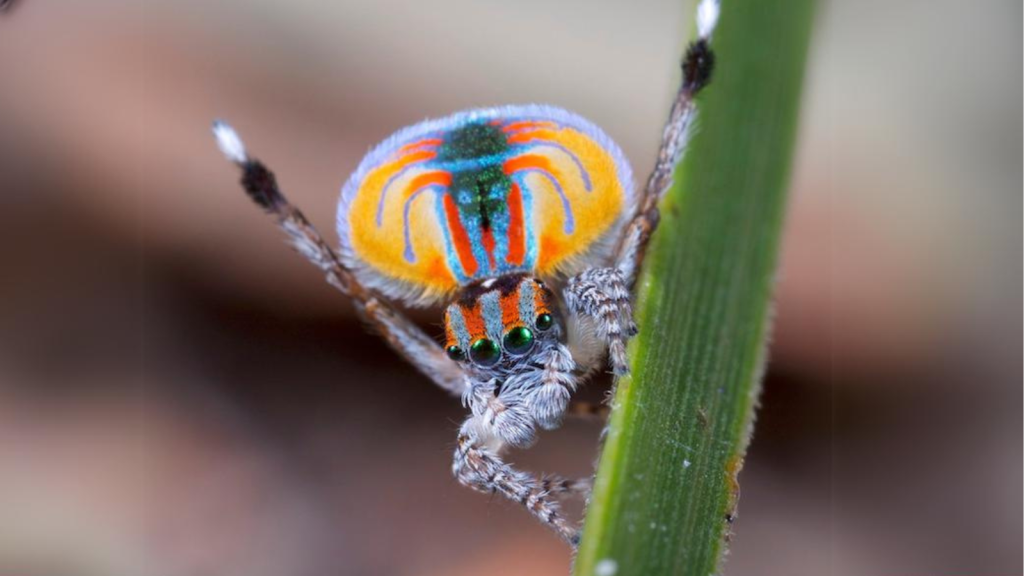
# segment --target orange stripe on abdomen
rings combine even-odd
[[[532,154],[527,154],[508,159],[503,165],[503,169],[506,174],[510,175],[518,171],[526,169],[538,169],[546,171],[554,177],[558,177],[557,176],[548,158],[543,156]]]
[[[529,142],[537,139],[554,141],[556,137],[556,133],[550,130],[541,128],[541,129],[530,130],[511,135],[507,138],[508,144],[520,144]]]
[[[519,266],[523,264],[526,249],[523,216],[523,202],[522,193],[517,183],[513,182],[507,200],[507,204],[509,212],[508,247],[507,262],[512,265]]]
[[[435,138],[429,138],[410,143],[403,146],[399,149],[398,153],[401,154],[420,147],[427,146],[437,146],[443,144],[443,139]]]
[[[437,156],[437,153],[431,150],[419,150],[405,155],[392,162],[389,164],[383,164],[382,167],[386,167],[395,172],[411,164],[427,160],[431,160]]]
[[[554,122],[548,121],[517,121],[506,125],[501,129],[506,133],[521,129],[534,128],[553,128],[558,126]]]
[[[482,230],[481,238],[482,244],[486,253],[491,270],[496,269],[494,255],[495,242],[492,229],[487,228]]]
[[[452,242],[457,254],[465,275],[471,277],[476,274],[478,266],[473,254],[470,239],[461,221],[457,205],[450,194],[444,194],[443,199],[445,212]]]
[[[443,171],[432,171],[416,176],[410,183],[406,189],[407,195],[411,195],[421,188],[425,186],[433,185],[450,186],[451,182],[451,174]]]

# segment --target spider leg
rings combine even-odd
[[[648,179],[632,221],[625,228],[616,253],[615,265],[622,273],[627,285],[633,284],[647,244],[659,221],[658,204],[671,186],[674,169],[683,155],[697,112],[695,96],[709,83],[714,63],[714,55],[710,48],[711,35],[718,17],[718,0],[703,0],[698,9],[698,39],[689,45],[682,64],[683,78],[664,129],[655,166]]]
[[[439,386],[456,395],[462,394],[465,387],[465,377],[460,367],[448,358],[441,347],[417,326],[375,292],[361,285],[349,269],[342,264],[334,251],[298,208],[292,205],[279,189],[274,174],[261,162],[249,157],[241,140],[233,129],[225,123],[218,121],[213,124],[213,131],[222,152],[242,170],[241,185],[252,200],[275,218],[298,252],[323,271],[329,283],[351,299],[360,315],[404,358]]]
[[[571,314],[584,316],[593,320],[593,328],[599,341],[607,344],[609,359],[614,373],[621,375],[628,372],[626,353],[626,344],[629,338],[636,334],[637,328],[633,320],[628,285],[621,270],[617,268],[594,268],[585,271],[569,279],[563,293],[566,305]]]
[[[573,400],[569,405],[565,413],[567,416],[583,420],[605,421],[609,415],[611,410],[610,406],[604,403],[578,400]]]
[[[579,543],[579,531],[562,515],[559,504],[552,496],[552,484],[516,469],[503,461],[498,454],[501,444],[500,440],[490,437],[480,416],[473,415],[469,418],[460,430],[452,468],[454,476],[461,484],[481,492],[500,494],[520,504],[543,524],[549,527],[574,548]]]
[[[538,386],[530,391],[526,399],[532,416],[540,427],[548,430],[558,428],[569,404],[571,394],[575,391],[578,381],[573,372],[576,366],[570,351],[563,345],[559,344],[544,353],[538,360],[543,367],[539,374]]]
[[[568,480],[554,476],[539,477],[518,470],[501,459],[501,452],[505,447],[526,448],[534,443],[536,426],[551,428],[559,424],[578,381],[574,373],[575,365],[567,348],[557,343],[539,357],[534,370],[516,375],[504,380],[470,380],[462,400],[472,413],[460,428],[452,469],[457,480],[464,485],[482,492],[499,493],[511,500],[519,503],[544,524],[551,528],[573,547],[579,542],[579,530],[563,516],[557,497],[565,495],[587,495],[590,489],[590,480]]]
[[[541,488],[547,493],[560,496],[571,496],[588,497],[592,490],[592,480],[588,478],[582,479],[568,479],[555,475],[545,475],[541,480]]]
[[[686,144],[697,112],[695,97],[710,80],[714,59],[710,46],[710,40],[718,15],[718,0],[702,0],[698,10],[698,39],[689,45],[683,61],[683,81],[677,94],[664,130],[656,163],[638,203],[635,215],[625,227],[610,268],[590,269],[568,280],[564,294],[566,303],[572,313],[589,317],[600,340],[607,344],[609,359],[614,372],[619,375],[627,373],[626,342],[638,331],[632,317],[629,288],[633,285],[648,242],[660,219],[658,204],[672,184],[673,171],[685,152]]]

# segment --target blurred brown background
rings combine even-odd
[[[536,101],[566,106],[597,122],[622,144],[639,174],[650,168],[691,9],[675,1],[370,2],[143,0],[21,1],[0,15],[0,486],[0,574],[127,575],[388,575],[565,574],[569,551],[515,507],[460,488],[449,475],[450,453],[462,409],[361,330],[348,304],[282,242],[280,234],[242,195],[207,130],[213,117],[228,118],[277,173],[287,192],[332,239],[337,189],[368,147],[407,123],[471,106]],[[847,1],[822,3],[809,63],[770,365],[726,573],[738,575],[1006,575],[1022,573],[1021,316],[1021,2]],[[514,460],[534,469],[585,475],[595,455],[599,426],[572,422]],[[423,314],[435,332],[439,316]]]

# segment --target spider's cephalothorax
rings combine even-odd
[[[505,448],[530,446],[538,430],[556,428],[566,413],[594,413],[570,406],[572,392],[607,361],[615,374],[627,372],[625,345],[635,331],[629,293],[647,242],[659,221],[658,202],[670,185],[673,168],[682,155],[696,109],[695,96],[709,80],[714,57],[708,43],[718,15],[717,0],[702,0],[698,12],[698,40],[691,44],[683,64],[683,80],[665,129],[657,163],[641,193],[635,192],[630,167],[618,146],[595,125],[570,112],[550,106],[527,105],[472,110],[405,128],[372,149],[343,187],[337,217],[341,251],[337,254],[278,189],[274,176],[263,164],[250,158],[234,130],[219,121],[213,127],[222,151],[243,169],[242,185],[254,201],[276,217],[299,251],[327,274],[328,281],[352,298],[357,308],[398,353],[441,387],[460,396],[471,413],[459,431],[452,470],[460,482],[479,491],[499,493],[518,502],[572,545],[578,542],[579,530],[562,516],[557,497],[586,492],[589,482],[537,477],[515,469],[501,459]],[[398,299],[409,305],[445,305],[445,345],[436,343],[386,299]]]
[[[446,338],[445,352],[463,368],[469,380],[463,399],[474,414],[491,423],[480,429],[481,440],[495,446],[505,443],[523,448],[533,442],[535,425],[550,429],[557,426],[565,409],[573,383],[570,378],[575,364],[567,347],[555,296],[540,280],[521,274],[510,274],[469,285],[448,307],[445,314]],[[546,386],[553,359],[562,359],[565,379],[552,381],[553,387]]]

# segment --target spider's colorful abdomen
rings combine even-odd
[[[632,173],[619,148],[598,128],[574,114],[544,105],[473,110],[403,129],[370,152],[344,187],[337,217],[343,257],[365,283],[390,296],[428,303],[476,280],[521,272],[541,277],[573,272],[606,256],[610,237],[615,235],[633,204]]]

